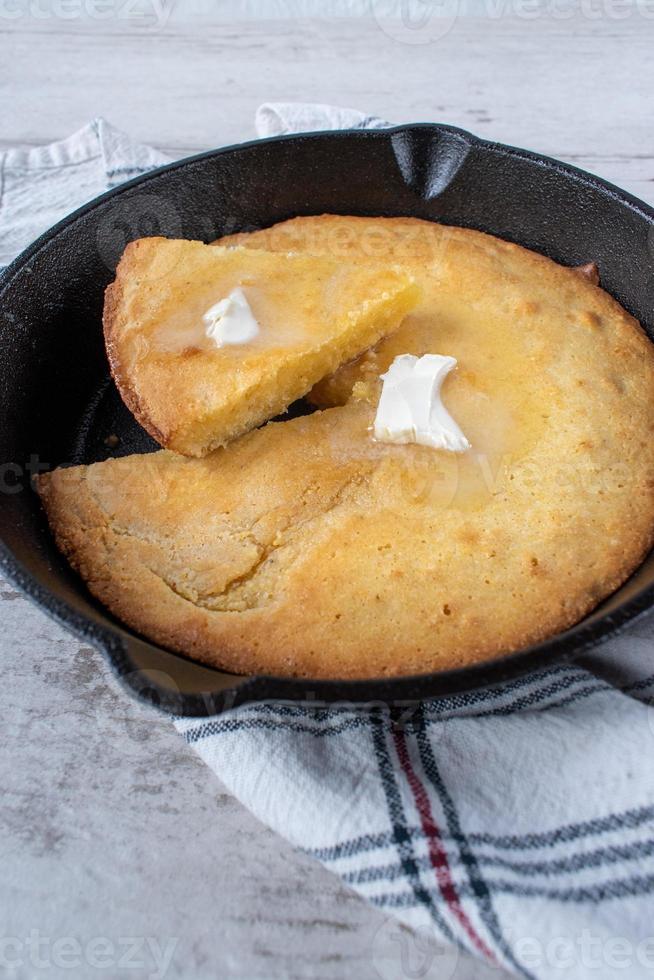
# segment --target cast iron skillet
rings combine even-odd
[[[627,583],[580,624],[546,641],[490,663],[442,673],[366,681],[311,682],[267,676],[240,677],[201,666],[161,648],[126,628],[92,597],[55,548],[28,475],[37,467],[101,460],[112,454],[149,451],[156,447],[123,406],[109,378],[101,331],[102,296],[127,241],[153,234],[210,241],[222,234],[267,226],[292,216],[314,214],[407,215],[480,229],[520,243],[568,265],[597,261],[602,283],[654,336],[654,211],[629,195],[588,174],[532,153],[481,140],[453,127],[423,124],[378,131],[345,131],[268,139],[202,154],[132,181],[86,205],[45,234],[9,267],[0,284],[0,563],[6,575],[57,620],[103,651],[116,673],[135,694],[169,711],[196,716],[215,713],[248,700],[276,699],[400,703],[480,688],[582,653],[646,611],[654,603],[654,552]],[[117,434],[119,446],[111,449],[104,441]]]

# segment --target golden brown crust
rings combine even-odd
[[[468,500],[450,496],[458,463],[426,448],[379,445],[366,438],[372,410],[364,403],[354,403],[284,423],[272,423],[203,460],[186,460],[167,452],[56,471],[39,478],[38,487],[58,544],[98,598],[129,625],[158,642],[211,665],[241,673],[259,672],[308,677],[371,677],[425,672],[473,663],[545,638],[577,621],[628,576],[652,543],[652,489],[642,468],[628,476],[619,468],[586,472],[583,487],[559,482],[546,453],[534,498],[534,459],[521,461],[507,471],[501,485],[470,509]]]
[[[611,322],[616,338],[624,339],[629,349],[642,351],[649,358],[652,346],[640,325],[599,284],[599,275],[595,263],[569,269],[536,252],[476,230],[459,228],[413,218],[369,218],[325,214],[291,219],[260,231],[226,236],[213,244],[315,254],[329,254],[342,259],[374,261],[403,266],[414,276],[422,291],[422,300],[396,332],[316,386],[308,397],[321,408],[346,403],[356,382],[373,374],[381,374],[398,353],[421,353],[451,342],[448,330],[443,331],[441,323],[459,315],[469,298],[523,322],[531,330],[541,302],[552,311],[559,295],[558,312],[565,317],[574,309],[589,328],[597,330],[604,321]]]
[[[143,427],[163,446],[187,455],[201,456],[282,412],[322,377],[393,331],[417,301],[418,291],[407,274],[367,264],[347,267],[327,256],[291,256],[257,250],[210,248],[198,242],[150,238],[130,242],[121,259],[115,281],[106,290],[103,320],[106,348],[112,375],[124,401]],[[238,285],[248,292],[261,328],[259,336],[245,344],[218,348],[207,341],[201,315]]]
[[[579,266],[573,267],[573,271],[596,286],[600,286],[600,278],[598,266],[595,262],[589,262]]]
[[[37,485],[59,545],[99,599],[129,625],[164,645],[226,670],[310,677],[373,677],[427,672],[486,660],[544,638],[575,623],[623,582],[652,546],[654,533],[654,348],[636,322],[611,297],[578,272],[481,233],[444,229],[408,219],[298,219],[281,227],[282,241],[299,226],[324,248],[325,225],[354,257],[361,242],[359,232],[381,227],[385,255],[422,271],[426,299],[396,336],[333,377],[326,396],[347,399],[356,384],[355,398],[343,406],[257,430],[204,459],[185,459],[166,452],[57,471],[40,477]],[[454,354],[460,366],[444,387],[444,400],[474,447],[461,457],[417,446],[392,446],[373,442],[369,433],[379,370],[397,342],[418,345],[409,351]]]
[[[166,445],[167,435],[154,424],[148,412],[141,404],[137,391],[131,382],[129,371],[122,366],[120,356],[120,346],[117,327],[120,307],[123,299],[122,277],[119,265],[116,280],[105,289],[103,313],[103,328],[107,357],[111,375],[124,403],[140,424],[160,445]]]

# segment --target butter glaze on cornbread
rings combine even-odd
[[[308,391],[322,377],[375,343],[398,326],[419,296],[409,274],[368,264],[346,265],[328,256],[289,255],[234,248],[213,248],[197,242],[147,238],[130,243],[120,261],[115,282],[107,288],[104,313],[105,340],[112,373],[124,401],[142,425],[163,446],[187,455],[201,456],[275,416]],[[221,348],[207,342],[202,316],[236,287],[243,287],[261,328],[258,337],[245,343]]]
[[[224,237],[215,244],[329,255],[348,261],[372,261],[404,266],[421,286],[421,299],[396,332],[316,386],[308,397],[321,407],[346,403],[356,381],[381,375],[398,354],[442,353],[457,357],[460,367],[459,376],[476,374],[480,385],[495,386],[506,373],[508,385],[525,394],[525,358],[529,358],[530,382],[541,405],[547,401],[547,388],[542,391],[535,370],[552,368],[553,356],[572,346],[581,354],[587,347],[600,381],[635,369],[640,350],[647,359],[641,371],[649,377],[654,349],[639,325],[610,295],[597,286],[597,268],[591,263],[581,268],[566,268],[537,253],[478,231],[448,226],[412,218],[376,218],[326,215],[294,218],[261,231]],[[640,375],[637,369],[630,384],[636,387]],[[489,348],[496,349],[498,357],[489,357]]]
[[[38,488],[59,545],[95,595],[128,624],[158,642],[214,666],[245,673],[354,678],[427,672],[486,660],[544,638],[575,623],[627,578],[652,545],[654,522],[654,349],[636,322],[591,279],[523,249],[482,234],[405,219],[323,218],[294,220],[251,239],[273,250],[280,234],[287,250],[314,235],[313,250],[328,247],[339,258],[370,257],[370,239],[378,243],[377,258],[404,264],[422,286],[424,299],[393,339],[383,340],[375,352],[340,370],[323,389],[323,401],[349,399],[345,405],[261,428],[203,459],[186,459],[167,452],[54,471],[38,478]],[[369,435],[379,386],[378,374],[395,354],[438,352],[458,356],[459,368],[445,383],[442,398],[472,442],[473,450],[459,457],[425,447],[375,443]]]
[[[365,400],[262,428],[200,461],[164,452],[54,471],[39,478],[38,487],[60,548],[87,582],[91,591],[125,622],[156,641],[206,663],[237,672],[349,678],[418,673],[473,663],[543,638],[576,622],[625,579],[650,546],[652,535],[652,455],[637,426],[625,419],[628,447],[616,463],[612,441],[600,439],[603,421],[589,416],[579,427],[562,398],[553,411],[554,425],[487,490],[473,483],[462,487],[458,457],[419,446],[390,446],[368,438],[374,408]],[[592,456],[579,445],[586,439],[598,441]]]

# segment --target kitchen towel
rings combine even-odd
[[[485,971],[496,966],[521,977],[602,980],[622,976],[635,980],[654,977],[654,619],[650,616],[575,665],[556,665],[489,690],[418,704],[332,705],[254,704],[208,719],[176,719],[177,730],[238,799],[264,822],[317,859],[387,915],[371,953],[381,977],[455,978],[461,949],[486,961]],[[162,153],[136,143],[98,119],[67,140],[44,147],[10,150],[1,154],[0,264],[5,264],[45,228],[83,202],[123,181],[168,161]],[[256,112],[258,135],[347,127],[380,127],[388,124],[358,111],[319,105],[266,104]]]

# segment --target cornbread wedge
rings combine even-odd
[[[40,477],[37,484],[58,544],[93,592],[118,617],[156,642],[209,664],[241,673],[257,672],[308,677],[369,677],[427,672],[485,660],[543,638],[574,623],[626,578],[652,543],[654,441],[647,437],[641,411],[650,411],[654,392],[651,369],[646,387],[628,400],[634,412],[612,422],[617,393],[604,405],[603,379],[585,393],[570,375],[561,379],[558,398],[550,399],[551,423],[541,425],[539,439],[501,460],[376,442],[369,435],[374,409],[364,401],[265,426],[202,459],[188,459],[166,451],[57,470]],[[485,423],[463,391],[458,398],[460,417],[475,446],[484,446]],[[524,420],[532,433],[535,419]]]
[[[346,403],[356,382],[379,377],[398,354],[450,354],[458,360],[459,372],[475,383],[488,408],[479,411],[493,411],[498,386],[514,394],[512,412],[514,416],[527,412],[523,397],[540,399],[547,414],[549,371],[539,375],[539,366],[556,365],[556,351],[564,357],[587,348],[600,378],[616,349],[627,352],[640,344],[647,351],[642,370],[651,370],[652,345],[646,343],[639,326],[598,284],[597,268],[591,263],[581,268],[566,268],[537,253],[476,230],[453,227],[414,218],[353,217],[329,214],[294,218],[257,232],[239,234],[220,239],[219,244],[319,255],[328,254],[344,262],[372,262],[404,267],[421,287],[421,299],[397,331],[317,385],[307,397],[322,408]],[[521,382],[526,371],[533,372],[531,394]],[[632,368],[632,362],[622,365],[615,361],[615,377]],[[633,364],[635,382],[642,368]]]
[[[282,412],[322,378],[396,329],[418,299],[419,291],[409,274],[373,264],[347,264],[328,256],[279,254],[240,248],[214,248],[197,242],[149,238],[130,243],[121,258],[114,283],[107,288],[104,312],[105,341],[112,374],[125,403],[140,422],[162,446],[188,456],[202,456]],[[207,332],[207,314],[236,289],[244,295],[259,332],[245,341],[218,346]]]
[[[372,257],[399,279],[397,297],[411,293],[414,278],[423,296],[396,332],[312,390],[312,398],[346,403],[304,417],[269,424],[198,460],[165,451],[65,469],[38,477],[38,489],[59,546],[96,596],[132,628],[174,650],[227,670],[320,678],[358,678],[427,672],[481,662],[538,641],[577,622],[630,576],[654,542],[654,347],[636,321],[597,284],[593,268],[580,273],[489,235],[407,219],[322,217],[294,220],[244,240],[272,249],[248,253],[270,273],[274,253],[313,278],[323,262],[342,264],[335,281],[360,283],[372,273]],[[383,371],[397,353],[452,355],[459,363],[443,384],[442,399],[472,445],[465,453],[374,441],[371,432]],[[146,322],[172,348],[189,320],[176,323],[169,310],[187,288],[176,272],[180,249],[165,251],[147,243],[149,276],[126,282],[134,322]],[[244,249],[213,248],[220,268],[232,255],[242,266]],[[330,278],[321,304],[333,305],[343,294]],[[171,367],[166,377],[175,393],[184,390]],[[201,354],[174,355],[181,370]],[[255,362],[259,378],[266,373],[262,355]],[[203,257],[213,249],[193,246]],[[161,305],[163,322],[151,315]]]

